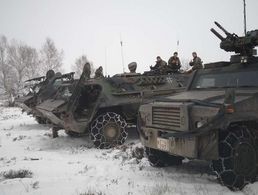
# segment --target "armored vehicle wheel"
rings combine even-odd
[[[168,153],[154,149],[146,147],[145,150],[147,156],[151,166],[156,167],[161,167],[177,165],[181,165],[182,163],[183,158],[181,157],[169,155]]]
[[[47,124],[47,120],[41,117],[37,116],[36,115],[35,120],[40,124]]]
[[[113,147],[117,145],[120,145],[124,143],[126,139],[128,134],[126,130],[127,123],[126,122],[120,115],[113,112],[108,112],[98,116],[93,122],[91,125],[90,132],[91,139],[96,147],[101,149],[105,149]]]
[[[241,190],[247,183],[254,182],[256,175],[256,163],[257,157],[255,148],[254,137],[250,132],[245,126],[241,126],[235,125],[229,129],[229,133],[225,136],[227,137],[221,139],[219,143],[219,159],[212,162],[212,167],[221,183],[226,186],[232,190]]]

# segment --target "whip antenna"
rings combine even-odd
[[[246,2],[247,1],[243,0],[244,8],[244,31],[246,37]]]
[[[123,72],[125,72],[124,61],[123,47],[123,43],[122,38],[120,33],[120,38],[121,52],[121,56],[122,62]]]

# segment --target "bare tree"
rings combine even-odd
[[[40,66],[39,62],[39,58],[38,53],[36,49],[31,47],[27,47],[26,49],[27,61],[27,67],[25,73],[25,77],[29,79],[32,78],[40,76],[42,76],[42,75],[39,70]]]
[[[6,90],[8,88],[7,83],[8,69],[7,64],[8,66],[7,61],[7,38],[5,36],[1,36],[0,39],[0,87],[2,90]]]
[[[40,57],[37,50],[23,43],[14,40],[9,44],[5,36],[1,36],[0,39],[0,90],[5,92],[9,98],[9,103],[13,104],[14,97],[23,89],[24,84],[24,80],[45,74],[47,70],[52,69],[59,71],[62,65],[63,55],[63,51],[58,51],[55,46],[53,41],[51,39],[47,38],[45,43],[40,51]]]
[[[5,92],[7,94],[8,98],[9,104],[12,105],[14,101],[15,91],[15,76],[14,72],[12,68],[8,63],[8,47],[9,47],[7,39],[5,36],[1,36],[0,39],[0,86],[1,90]]]
[[[42,47],[40,51],[40,59],[41,73],[45,74],[47,71],[52,69],[55,71],[60,71],[62,66],[63,56],[63,50],[59,51],[58,51],[53,40],[49,38],[46,38],[46,40]]]
[[[92,63],[90,63],[88,59],[86,55],[81,55],[80,57],[75,60],[75,64],[73,65],[72,66],[72,71],[75,72],[76,77],[79,77],[81,74],[83,70],[84,65],[88,62],[89,62],[91,66],[91,71],[92,75],[94,72],[94,68]]]
[[[18,92],[23,88],[23,84],[26,79],[38,76],[38,72],[37,71],[39,67],[37,51],[33,48],[23,43],[18,43],[17,41],[13,41],[9,46],[8,51],[8,63],[12,68],[15,72],[16,76],[15,82],[16,86],[15,91]]]
[[[190,59],[184,58],[182,58],[181,61],[181,68],[184,70],[186,70],[190,68],[189,61],[190,63]]]

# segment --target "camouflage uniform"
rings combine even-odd
[[[84,66],[83,71],[84,72],[87,79],[89,79],[91,74],[91,68],[90,63],[87,62]]]
[[[165,74],[167,69],[167,62],[163,60],[162,60],[160,56],[157,56],[156,60],[157,59],[155,66],[152,67],[151,65],[150,68],[151,70],[159,73],[160,74]]]
[[[101,65],[95,72],[95,74],[94,78],[100,78],[104,77],[103,74],[103,69]]]
[[[181,67],[181,63],[179,58],[175,56],[172,56],[168,61],[168,66],[173,72],[177,72]]]
[[[48,87],[49,89],[49,82],[50,84],[50,88],[51,86],[50,80],[51,80],[55,77],[55,73],[54,70],[50,69],[52,70],[48,70],[46,74],[46,78],[45,81],[42,82],[42,85],[38,93],[39,94],[45,93],[44,92]],[[43,94],[42,96],[44,96]]]
[[[192,68],[193,71],[198,69],[202,69],[203,68],[202,61],[200,57],[197,56],[193,58],[193,60],[188,64],[193,67]]]
[[[166,68],[167,64],[167,62],[163,60],[159,60],[161,61],[156,61],[156,63],[154,67],[151,67],[152,70],[164,70]]]

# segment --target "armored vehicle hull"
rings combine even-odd
[[[207,160],[211,162],[213,169],[222,183],[233,190],[242,189],[246,184],[254,181],[256,176],[258,157],[258,80],[258,58],[251,57],[248,63],[230,63],[220,62],[206,65],[206,69],[196,71],[193,76],[187,90],[179,94],[164,98],[159,98],[155,102],[141,106],[139,110],[138,129],[142,142],[146,148],[146,152],[150,161],[153,166],[160,166],[180,164],[183,158]]]
[[[186,91],[174,96],[163,98],[159,98],[155,102],[140,106],[137,127],[142,142],[146,149],[146,153],[151,164],[154,166],[177,165],[182,163],[182,158],[198,159],[210,161],[212,169],[217,175],[221,183],[233,190],[240,190],[247,184],[255,181],[258,165],[258,61],[258,57],[253,56],[253,48],[258,45],[258,30],[249,32],[243,37],[228,33],[221,25],[216,22],[214,23],[227,35],[226,39],[213,29],[210,30],[221,40],[220,47],[226,51],[234,51],[237,55],[231,56],[230,62],[218,62],[206,64],[204,70],[198,70],[193,74]]]
[[[187,80],[188,76],[182,75],[182,80],[175,79],[173,75],[153,76],[145,76],[138,74],[121,74],[110,78],[88,79],[84,79],[84,75],[82,75],[71,95],[68,99],[64,100],[63,96],[53,99],[49,99],[38,105],[37,110],[55,125],[54,129],[65,129],[66,133],[73,136],[77,136],[88,133],[91,137],[91,139],[97,148],[109,148],[123,143],[127,137],[127,125],[135,125],[136,123],[139,106],[144,102],[150,102],[154,97],[172,94],[184,90],[182,86],[183,81]]]
[[[55,75],[54,74],[52,78],[45,79],[45,77],[40,77],[32,79],[25,81],[26,83],[30,82],[30,83],[27,87],[29,86],[29,91],[25,96],[21,96],[15,99],[15,102],[17,106],[21,107],[23,111],[24,111],[28,114],[33,116],[39,124],[44,124],[49,123],[51,122],[40,113],[36,108],[36,106],[47,99],[55,96],[57,92],[59,87],[63,84],[67,84],[72,85],[74,82],[73,76],[74,74],[72,71],[71,73],[63,74],[64,75],[59,74]],[[48,71],[48,73],[50,72],[52,71]]]

